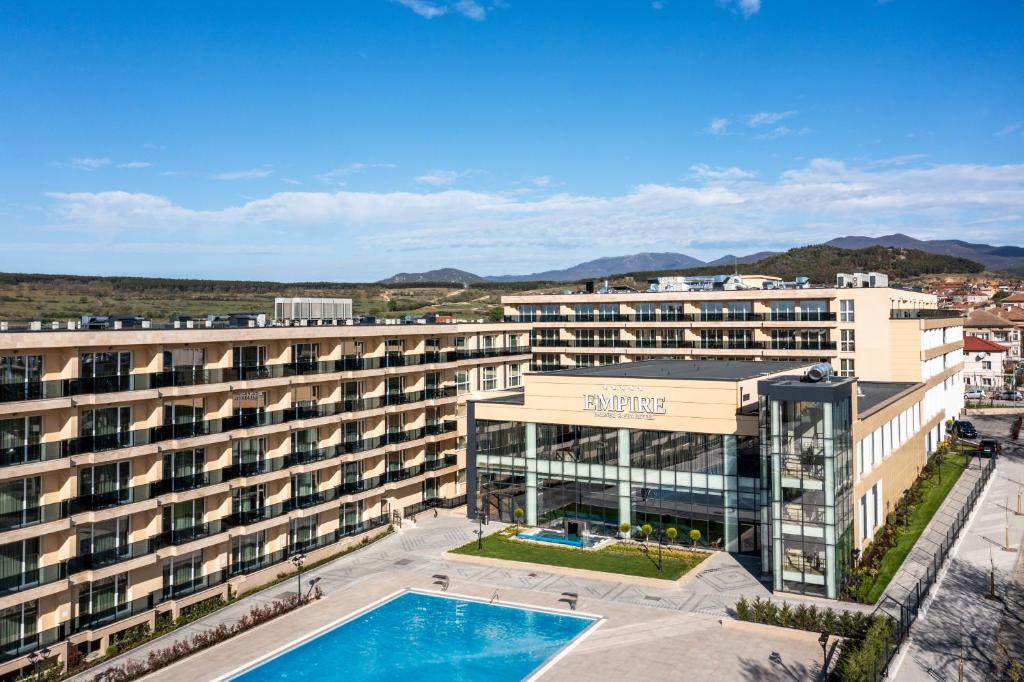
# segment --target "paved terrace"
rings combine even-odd
[[[202,679],[214,679],[252,661],[258,654],[278,648],[398,590],[411,587],[435,591],[431,575],[441,572],[451,577],[450,593],[490,599],[496,592],[501,601],[564,609],[558,599],[563,590],[579,593],[578,611],[607,617],[606,622],[544,675],[545,680],[577,680],[583,675],[679,680],[685,671],[687,680],[810,680],[820,672],[821,650],[814,634],[730,623],[726,628],[719,622],[741,596],[768,598],[771,593],[732,556],[719,552],[704,562],[683,586],[649,587],[649,583],[633,584],[629,577],[609,574],[608,579],[582,578],[523,563],[523,570],[483,566],[444,559],[445,550],[474,540],[475,524],[452,512],[435,518],[423,513],[420,521],[366,548],[304,574],[304,585],[310,577],[319,576],[326,598],[151,675],[148,680],[177,682],[182,674],[202,670]],[[238,618],[255,603],[266,603],[295,590],[295,580],[286,581],[124,655],[142,661],[150,649],[168,647],[173,641]],[[109,663],[81,674],[77,680],[89,680],[108,667]],[[770,659],[774,651],[781,657],[778,662]]]

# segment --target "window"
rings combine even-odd
[[[265,346],[237,346],[232,349],[233,366],[237,368],[244,367],[260,367],[266,365],[267,353]]]
[[[840,302],[840,322],[855,322],[854,300],[850,299],[842,299]]]
[[[583,304],[576,304],[574,308],[575,321],[594,321],[594,314],[593,305],[588,303]]]
[[[264,553],[266,541],[266,531],[259,532],[234,538],[232,542],[231,557],[233,572],[238,573],[251,571],[259,566],[260,560]]]
[[[315,343],[303,343],[292,345],[292,362],[297,365],[303,365],[308,366],[316,363],[319,359],[319,344]]]
[[[855,376],[854,361],[853,359],[840,359],[840,376],[849,377]]]
[[[497,375],[496,368],[492,366],[482,368],[482,390],[487,391],[497,389]]]
[[[183,594],[193,591],[201,582],[203,564],[202,557],[202,551],[198,550],[184,556],[172,557],[165,560],[163,567],[163,588],[166,596],[171,597],[177,594]]]
[[[79,600],[78,617],[84,617],[88,615],[99,616],[103,620],[113,620],[119,607],[123,607],[128,600],[127,594],[128,586],[128,573],[124,573],[83,585],[79,587]]]
[[[841,343],[840,350],[843,352],[853,352],[855,349],[855,331],[851,329],[843,329],[841,332]]]
[[[524,304],[519,308],[520,317],[520,321],[525,322],[532,322],[536,320],[536,313],[534,305]]]
[[[655,306],[653,303],[640,303],[635,306],[635,316],[636,320],[645,321],[653,321],[656,319]]]
[[[521,368],[520,364],[508,364],[507,379],[507,387],[512,388],[521,386]]]
[[[983,370],[991,370],[993,364],[989,361],[982,361],[981,364]]]
[[[801,308],[800,319],[806,321],[819,321],[827,318],[827,307],[824,301],[802,301],[800,305]]]
[[[707,321],[717,321],[722,320],[722,307],[721,303],[700,303],[700,320]]]
[[[41,380],[43,371],[43,358],[39,355],[30,355],[26,356],[0,356],[0,384],[28,383]]]
[[[615,303],[601,303],[599,307],[599,315],[601,321],[615,321],[619,319],[619,304]]]
[[[469,372],[465,370],[458,370],[456,373],[456,388],[457,394],[462,394],[470,392],[470,385]]]
[[[683,319],[683,303],[662,303],[660,309],[661,319],[668,321],[678,321]]]
[[[115,376],[126,376],[130,374],[131,364],[131,352],[99,352],[97,353],[83,353],[81,357],[80,376],[84,378]]]
[[[796,319],[795,308],[795,303],[792,301],[772,301],[770,304],[770,316],[771,320],[780,321],[791,321]]]

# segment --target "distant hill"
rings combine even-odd
[[[645,252],[623,256],[598,258],[564,269],[543,271],[524,275],[507,275],[486,277],[487,281],[502,282],[547,281],[558,282],[578,281],[582,279],[608,277],[625,272],[648,270],[697,267],[705,264],[702,260],[684,254],[670,252],[656,253]]]
[[[442,283],[469,284],[486,283],[487,279],[466,271],[454,268],[442,268],[418,273],[398,273],[388,278],[379,281],[376,283],[387,285],[421,283]]]
[[[984,265],[961,257],[935,254],[913,249],[891,248],[877,246],[861,249],[849,249],[823,245],[816,245],[797,248],[759,260],[744,267],[743,271],[749,274],[777,276],[787,280],[806,275],[815,284],[829,284],[834,282],[837,273],[876,271],[887,274],[894,280],[928,274],[959,273],[975,273],[984,271]],[[697,268],[630,273],[623,276],[632,280],[637,285],[644,285],[648,277],[674,275],[706,275],[721,274],[722,266],[704,266]]]
[[[727,255],[712,261],[706,263],[707,266],[727,267],[736,264],[745,264],[754,263],[769,257],[777,255],[782,252],[768,251],[763,251],[743,256]]]
[[[847,249],[862,249],[873,246],[880,246],[913,249],[930,253],[965,258],[982,264],[989,271],[1024,271],[1024,248],[1016,246],[995,246],[987,244],[972,243],[959,240],[919,240],[908,235],[896,233],[879,237],[851,236],[838,238],[828,241],[824,245]]]

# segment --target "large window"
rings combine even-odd
[[[507,385],[509,388],[513,388],[521,386],[522,377],[521,374],[521,364],[509,364],[507,370]]]
[[[292,345],[292,362],[298,365],[312,365],[319,361],[319,344],[315,343],[302,343]]]
[[[458,370],[456,373],[456,391],[459,395],[470,392],[470,384],[469,371],[465,370]]]
[[[497,372],[495,367],[491,366],[481,368],[482,382],[482,390],[486,391],[495,390],[497,387]]]
[[[85,353],[81,354],[80,374],[81,378],[88,378],[118,376],[126,376],[130,374],[131,366],[131,352],[98,352],[96,353]]]
[[[198,550],[183,556],[169,557],[163,564],[163,587],[165,598],[190,593],[202,584],[203,566],[202,551]]]
[[[40,478],[36,476],[27,478],[0,482],[0,528],[6,529],[15,528],[40,521],[39,499],[40,495]]]
[[[855,322],[855,314],[854,299],[840,299],[840,322]]]
[[[16,643],[23,639],[30,637],[37,632],[38,606],[38,600],[33,600],[24,603],[6,608],[0,610],[0,644],[11,644]]]
[[[231,552],[232,571],[238,573],[252,571],[261,565],[261,560],[265,552],[266,540],[266,531],[260,531],[255,533],[233,538]]]
[[[851,329],[843,329],[841,332],[841,341],[840,350],[843,352],[853,352],[855,349],[855,331]]]
[[[42,380],[43,368],[43,357],[39,355],[18,355],[16,356],[0,356],[0,384],[11,384],[35,382]]]
[[[849,377],[855,376],[855,367],[853,359],[840,359],[840,376]]]

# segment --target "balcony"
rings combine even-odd
[[[890,310],[890,319],[955,319],[964,317],[963,311],[954,309],[909,308],[895,308]]]
[[[401,394],[400,399],[394,395],[286,408],[282,410],[242,413],[229,417],[186,423],[165,425],[115,433],[83,436],[52,442],[9,447],[0,450],[0,467],[53,460],[93,452],[100,452],[154,444],[160,442],[224,433],[237,429],[261,427],[297,421],[320,418],[396,404],[407,404],[452,396],[456,393],[453,386]],[[444,430],[425,431],[422,435],[434,435],[455,429],[446,426]]]
[[[217,384],[231,382],[292,377],[418,365],[515,356],[530,353],[529,347],[504,347],[472,350],[432,351],[419,354],[392,354],[371,357],[351,356],[336,360],[301,363],[289,363],[206,369],[199,367],[178,368],[167,371],[116,376],[47,380],[0,384],[0,402],[15,402],[72,397],[77,395],[114,393],[174,387]]]

